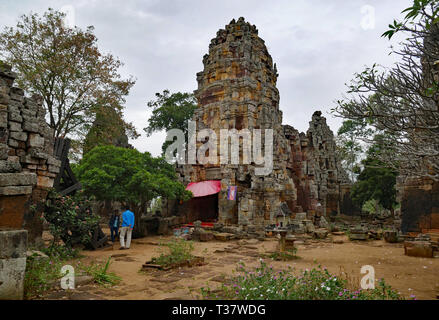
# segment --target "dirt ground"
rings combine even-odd
[[[104,262],[112,255],[110,270],[123,278],[121,284],[108,288],[92,284],[77,287],[71,294],[61,291],[48,294],[46,299],[196,299],[200,297],[200,287],[214,288],[222,283],[223,275],[231,275],[240,259],[248,266],[255,266],[259,264],[260,254],[276,250],[277,239],[271,238],[256,243],[246,244],[237,240],[225,242],[214,241],[210,242],[194,242],[195,255],[205,257],[206,265],[165,271],[155,271],[139,272],[143,264],[158,254],[158,243],[172,238],[156,236],[133,240],[130,250],[119,250],[119,244],[115,243],[112,248],[95,251],[84,251],[81,263],[88,263],[94,260]],[[390,244],[383,241],[351,242],[344,236],[334,236],[324,241],[312,240],[310,245],[299,245],[297,253],[300,259],[285,262],[277,261],[268,262],[276,269],[286,268],[288,264],[299,270],[314,267],[318,264],[328,268],[330,272],[338,274],[343,271],[359,286],[361,277],[360,270],[363,265],[372,265],[375,269],[375,278],[382,278],[407,298],[411,295],[415,295],[417,299],[436,299],[439,287],[439,256],[432,259],[405,256],[402,244]],[[333,243],[332,240],[343,240],[343,243]]]

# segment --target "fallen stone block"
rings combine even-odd
[[[234,238],[234,234],[228,233],[216,233],[215,235],[214,233],[215,240],[222,241],[228,241]]]
[[[204,242],[206,242],[214,240],[214,238],[215,238],[213,233],[211,232],[203,232],[205,233],[200,233],[199,236],[199,241]]]
[[[48,259],[49,257],[47,255],[40,251],[36,250],[28,250],[26,253],[27,258],[36,259]]]
[[[405,255],[410,256],[416,257],[433,258],[433,250],[432,245],[430,242],[426,241],[405,241],[404,244],[404,249]]]
[[[384,236],[384,240],[389,243],[397,243],[398,241],[398,232],[393,230],[385,230],[383,236]]]
[[[323,228],[319,228],[314,231],[314,237],[318,239],[325,239],[327,236],[329,232],[328,230]]]

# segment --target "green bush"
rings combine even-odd
[[[156,264],[163,266],[169,266],[173,264],[177,264],[186,261],[191,260],[193,257],[192,253],[194,249],[192,241],[188,241],[181,239],[174,239],[169,242],[164,244],[160,243],[160,257],[153,257],[150,262]]]
[[[377,286],[374,290],[358,290],[354,291],[347,289],[347,280],[341,279],[327,270],[319,266],[310,270],[301,271],[299,276],[294,275],[291,266],[287,270],[275,271],[261,259],[260,265],[253,271],[247,270],[244,263],[240,263],[237,270],[240,274],[233,278],[231,284],[224,284],[217,290],[213,291],[209,288],[202,288],[201,292],[204,298],[209,299],[219,298],[224,299],[253,300],[395,300],[404,299],[381,279]]]
[[[66,247],[72,247],[78,244],[89,245],[93,233],[98,225],[100,218],[98,215],[92,213],[90,201],[84,196],[82,192],[78,192],[73,196],[61,196],[52,190],[49,194],[45,203],[44,214],[44,218],[49,224],[49,229],[54,238],[54,244],[59,239],[63,240]]]

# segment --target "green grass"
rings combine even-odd
[[[107,287],[115,285],[119,283],[122,279],[114,273],[108,271],[111,262],[111,258],[110,256],[104,265],[99,263],[86,266],[82,266],[84,272],[89,275],[93,277],[94,282],[100,285]]]
[[[66,260],[70,260],[80,255],[78,252],[73,252],[61,246],[56,245],[48,248],[42,249],[42,252],[46,254],[48,258],[39,257],[38,255],[34,255],[27,258],[26,263],[26,268],[24,282],[24,299],[30,299],[42,296],[46,292],[51,290],[54,286],[65,274],[61,274],[61,269]]]

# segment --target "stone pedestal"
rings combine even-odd
[[[27,230],[13,230],[7,231],[0,231],[0,300],[19,300],[23,299],[24,278],[26,266],[27,236]]]

